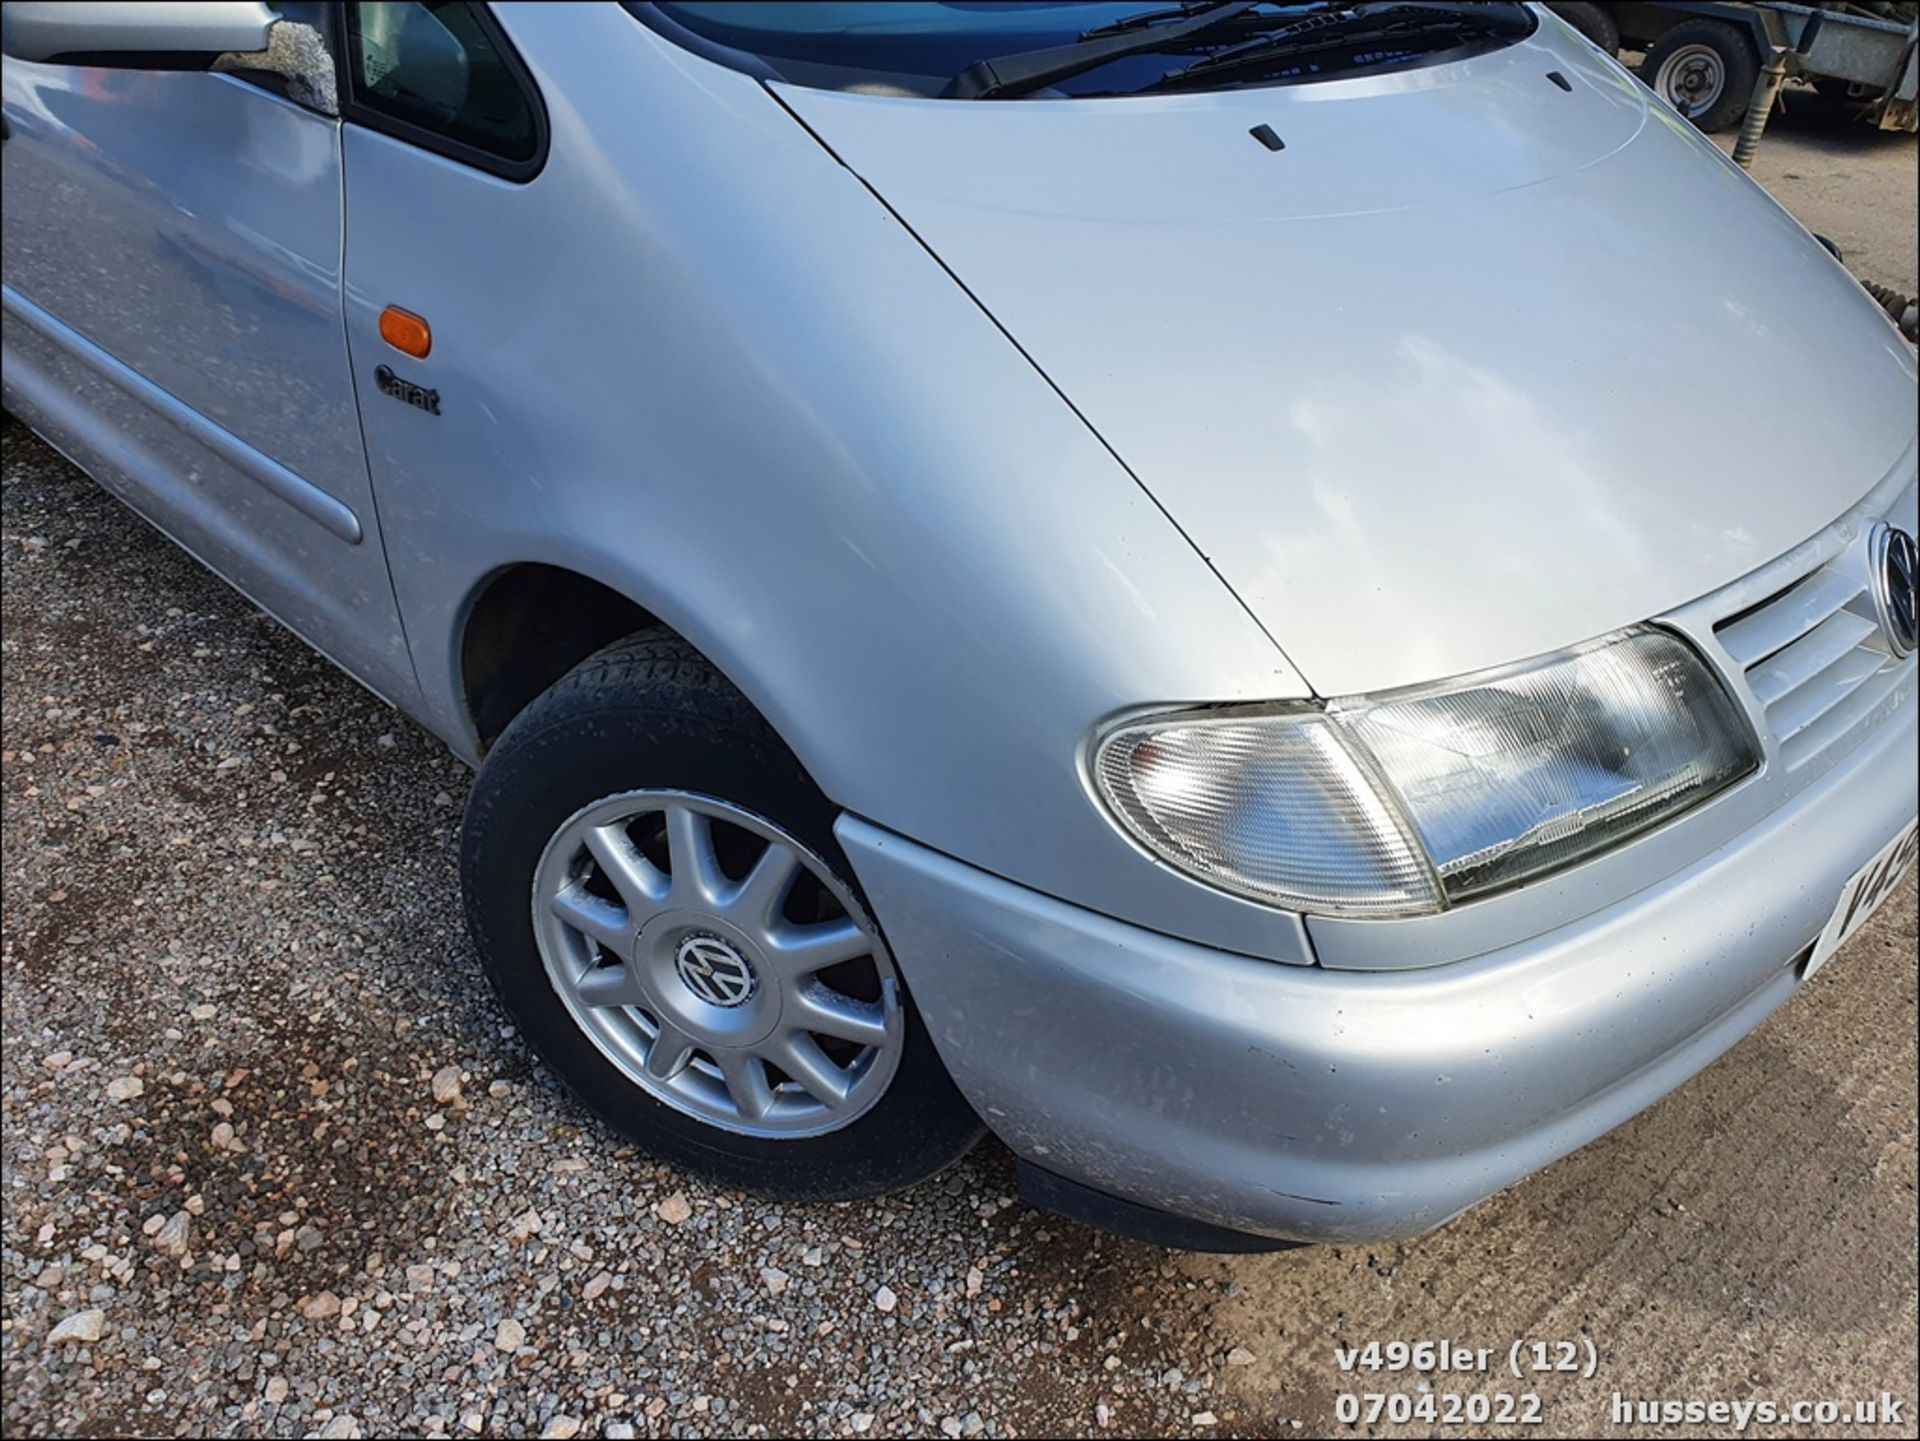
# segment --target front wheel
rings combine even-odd
[[[648,1149],[732,1184],[781,1198],[828,1199],[873,1194],[928,1177],[959,1157],[982,1130],[944,1070],[831,832],[835,810],[748,702],[678,638],[653,632],[619,643],[582,664],[518,717],[489,756],[474,787],[463,831],[463,879],[470,925],[490,978],[537,1050],[591,1107]]]

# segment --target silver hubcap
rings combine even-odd
[[[1725,70],[1719,53],[1706,45],[1686,45],[1677,50],[1663,61],[1657,73],[1655,89],[1667,100],[1691,117],[1711,108],[1719,99],[1726,82]]]
[[[533,898],[535,932],[549,980],[588,1040],[635,1084],[688,1115],[731,1131],[759,1137],[796,1138],[828,1132],[854,1120],[880,1099],[897,1068],[904,1030],[897,977],[885,947],[856,902],[819,857],[768,821],[724,802],[680,792],[640,791],[607,797],[575,813],[550,840],[536,871]]]

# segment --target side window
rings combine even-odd
[[[538,170],[544,148],[544,118],[529,74],[482,4],[426,3],[351,3],[346,6],[350,118],[448,156],[511,178],[525,179]]]

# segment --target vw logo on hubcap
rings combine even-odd
[[[683,984],[700,1000],[716,1007],[729,1008],[741,1005],[751,998],[757,987],[757,979],[751,965],[732,945],[716,935],[692,934],[680,942],[675,954],[675,969]]]
[[[1895,655],[1903,658],[1920,648],[1920,612],[1916,606],[1916,579],[1920,574],[1920,549],[1913,535],[1897,527],[1883,524],[1874,535],[1872,578],[1874,593],[1882,624]]]

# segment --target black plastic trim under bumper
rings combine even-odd
[[[1254,1253],[1293,1249],[1302,1243],[1239,1232],[1199,1220],[1182,1217],[1105,1193],[1015,1158],[1020,1194],[1029,1204],[1092,1227],[1130,1239],[1170,1249],[1216,1253]]]

